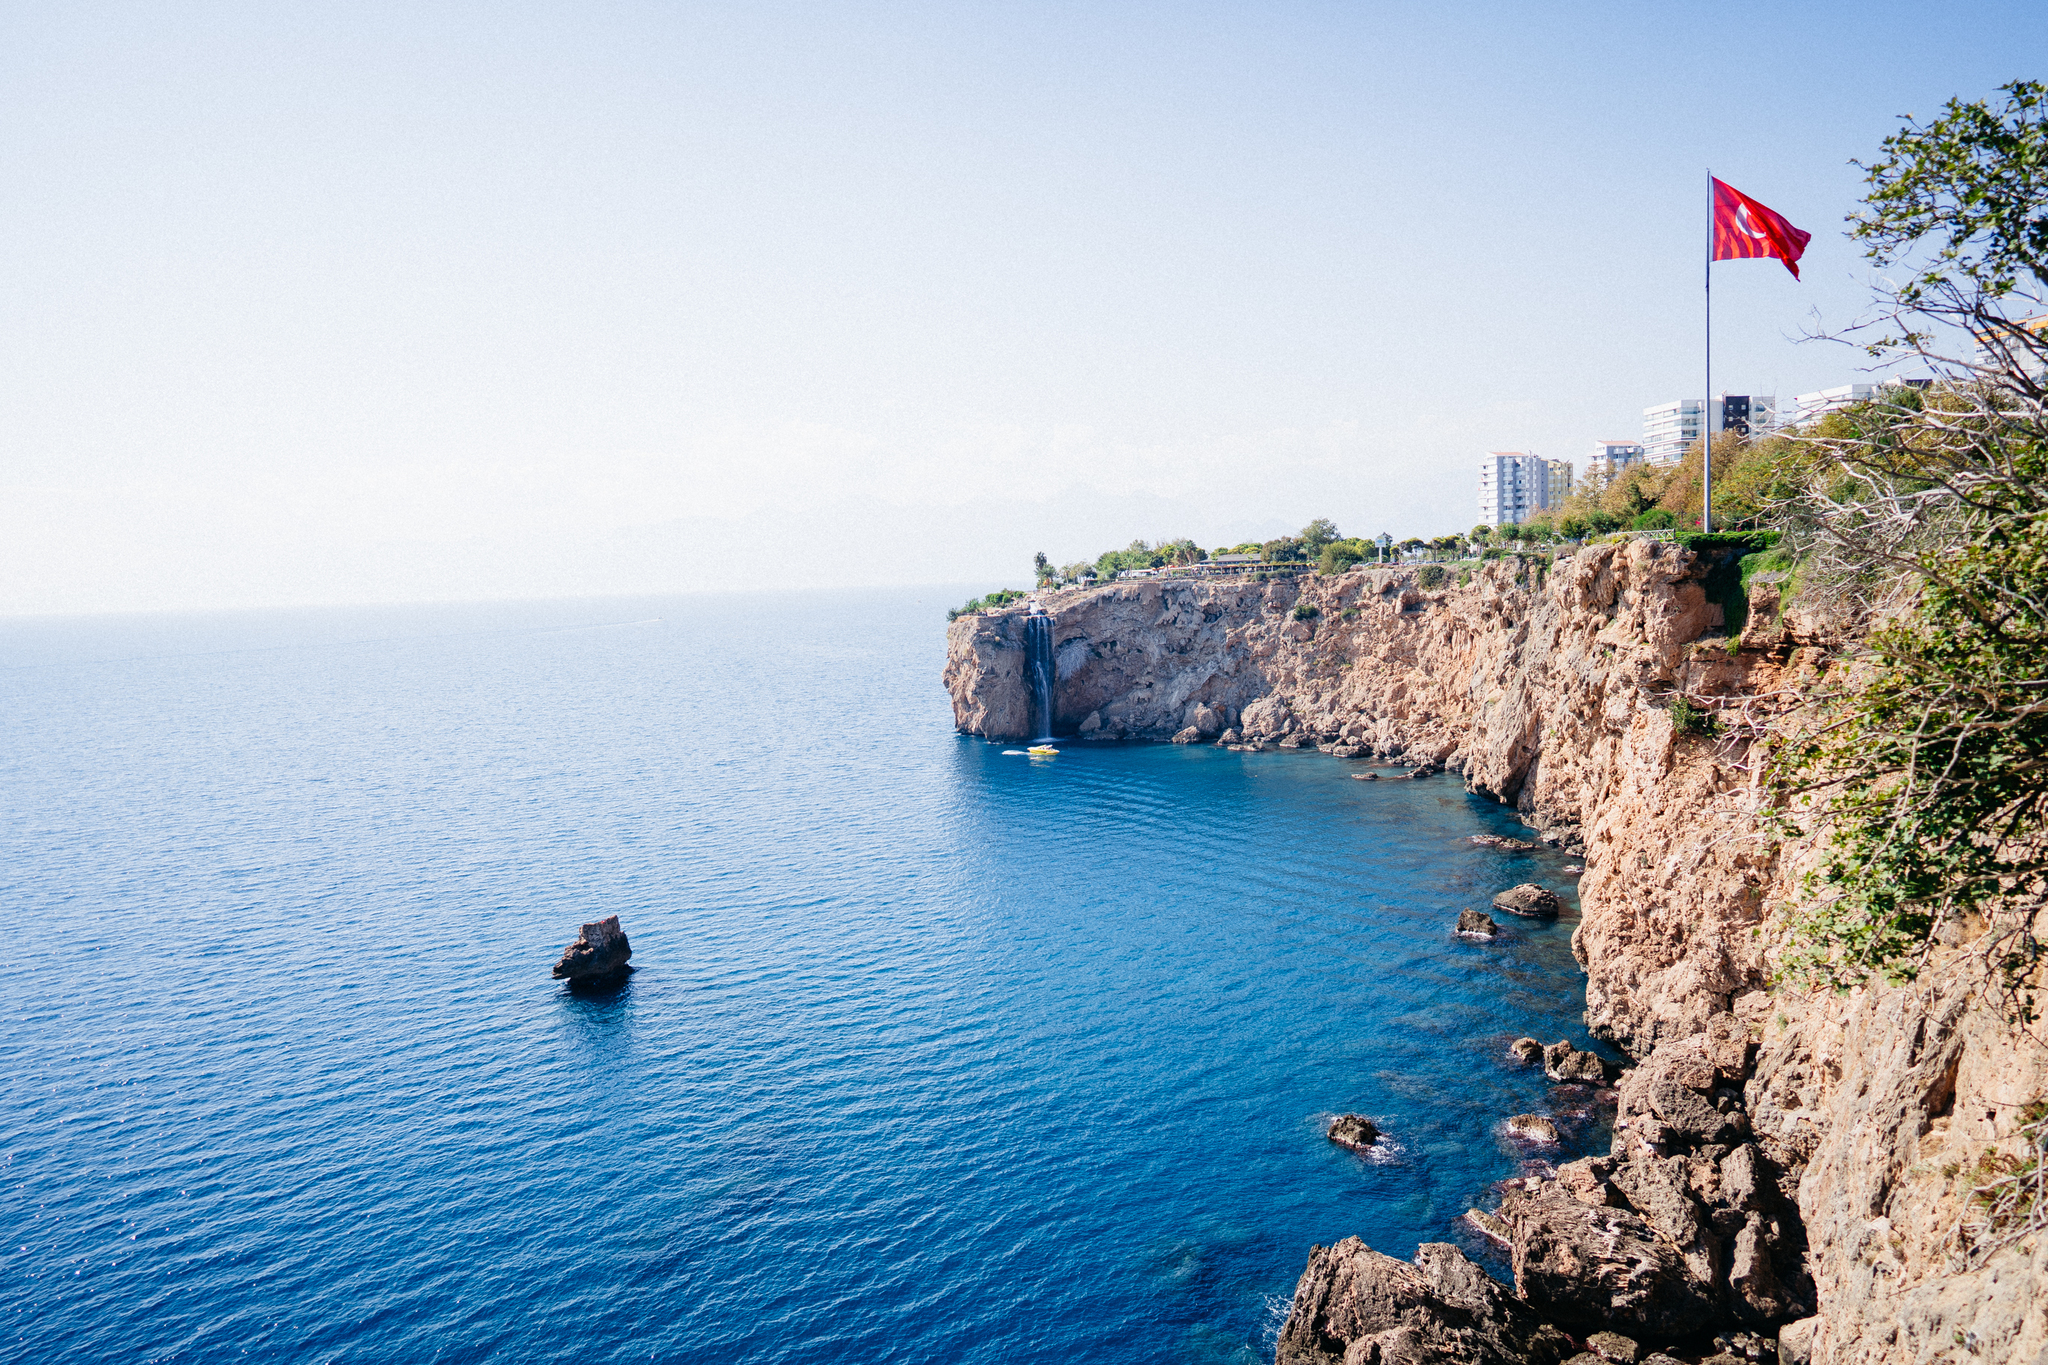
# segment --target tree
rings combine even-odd
[[[1881,144],[1882,157],[1863,168],[1868,189],[1863,209],[1851,216],[1851,232],[1884,275],[1877,318],[1860,330],[1880,332],[1866,347],[1878,357],[1903,351],[1939,362],[1949,373],[1987,375],[2019,394],[2040,402],[2048,379],[2048,329],[2028,325],[2048,294],[2048,94],[2040,81],[2015,81],[2001,87],[2003,105],[1949,99],[1936,120],[1924,125],[1911,121]],[[1973,343],[1977,354],[1933,356],[1930,348]]]
[[[1340,533],[1334,522],[1327,518],[1316,518],[1305,527],[1298,537],[1306,554],[1319,554],[1323,547],[1341,538]]]
[[[1873,316],[1847,332],[1875,356],[1923,361],[1937,377],[1925,392],[1890,391],[1803,434],[1810,460],[1799,495],[1771,510],[1798,562],[1799,594],[1848,621],[1874,622],[1857,668],[1831,669],[1811,726],[1781,742],[1771,761],[1793,832],[1811,830],[1824,856],[1793,919],[1795,965],[1832,984],[1913,977],[1943,940],[1969,946],[2020,1017],[2031,1019],[2047,947],[2042,931],[2048,872],[2048,508],[2048,329],[2027,320],[2048,302],[2048,88],[2031,81],[2002,86],[2003,103],[1949,101],[1932,123],[1907,122],[1866,169],[1867,198],[1849,222],[1881,277]]]
[[[1469,538],[1470,542],[1476,546],[1486,544],[1491,534],[1492,528],[1486,524],[1482,523],[1474,526],[1471,531]]]
[[[1043,584],[1055,576],[1048,557],[1042,550],[1035,554],[1034,561],[1035,578],[1038,583]]]

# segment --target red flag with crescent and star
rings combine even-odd
[[[1774,257],[1781,260],[1796,279],[1800,277],[1797,264],[1811,236],[1772,210],[1716,178],[1712,180],[1714,197],[1712,260]]]

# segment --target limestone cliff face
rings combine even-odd
[[[1772,871],[1761,841],[1741,836],[1748,781],[1742,757],[1675,734],[1664,706],[1673,690],[1770,692],[1797,649],[1781,644],[1729,654],[1723,639],[1699,640],[1722,623],[1722,609],[1708,602],[1695,556],[1670,544],[1638,542],[1591,547],[1540,576],[1535,564],[1510,560],[1484,566],[1466,584],[1421,590],[1414,572],[1380,569],[1262,584],[1147,583],[1049,595],[1057,669],[1057,733],[1164,739],[1193,727],[1206,737],[1233,726],[1247,739],[1342,745],[1462,771],[1471,787],[1514,805],[1552,840],[1588,854],[1578,952],[1589,973],[1589,1024],[1639,1054],[1662,1038],[1694,1034],[1737,993],[1764,985],[1761,945],[1752,935]],[[946,676],[960,729],[993,738],[1022,738],[1028,721],[1020,607],[952,623]]]
[[[2037,1035],[2010,1030],[1963,954],[1913,987],[1875,987],[1840,998],[1770,988],[1779,908],[1791,901],[1811,850],[1766,838],[1753,743],[1833,659],[1841,643],[1827,623],[1779,610],[1775,585],[1757,584],[1741,638],[1731,641],[1703,583],[1712,566],[1675,545],[1640,542],[1590,547],[1544,571],[1526,560],[1489,563],[1463,583],[1422,589],[1413,570],[1370,569],[1267,583],[1144,583],[1049,595],[1057,674],[1056,733],[1085,737],[1208,740],[1231,728],[1240,740],[1372,753],[1461,771],[1471,788],[1514,806],[1545,838],[1586,855],[1575,951],[1588,976],[1588,1026],[1641,1058],[1739,1022],[1758,1046],[1745,1095],[1758,1142],[1799,1204],[1819,1316],[1787,1330],[1785,1352],[1823,1362],[2048,1360],[2048,1236],[2011,1246],[1981,1265],[1957,1260],[1952,1230],[1967,1210],[1966,1169],[1986,1148],[2015,1153],[2022,1108],[2048,1092],[2048,1052]],[[1030,720],[1021,607],[953,622],[946,676],[960,730],[993,738],[1023,738]],[[1713,739],[1679,732],[1668,706],[1675,693],[1718,709],[1723,731]]]

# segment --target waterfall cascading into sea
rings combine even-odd
[[[1025,618],[1026,672],[1031,690],[1039,742],[1050,741],[1053,737],[1055,665],[1053,655],[1052,628],[1051,618],[1041,613],[1033,613]]]

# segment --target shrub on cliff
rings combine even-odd
[[[983,610],[994,609],[1022,599],[1027,594],[1021,590],[995,590],[980,598],[972,599],[961,608],[948,609],[947,620],[951,622],[960,616],[976,613]]]
[[[1446,567],[1440,564],[1426,564],[1417,569],[1416,580],[1417,586],[1426,591],[1442,587],[1448,579],[1449,573]]]

